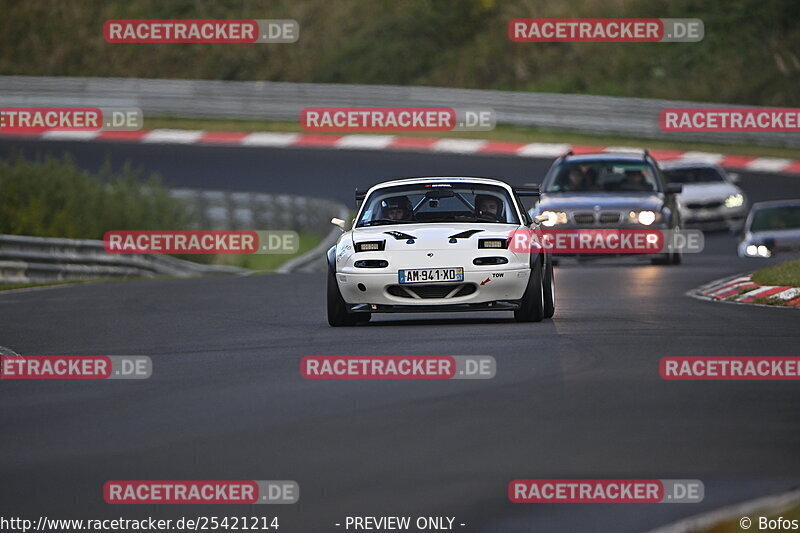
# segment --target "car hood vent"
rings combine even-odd
[[[468,239],[473,235],[480,232],[485,231],[481,229],[473,229],[467,230],[450,236],[449,239]]]
[[[401,240],[416,239],[416,237],[405,233],[400,231],[387,231],[383,233],[390,235],[390,236],[394,237],[396,240]]]

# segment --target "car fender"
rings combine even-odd
[[[334,244],[327,252],[327,263],[329,272],[336,274],[336,247]]]

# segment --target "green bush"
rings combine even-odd
[[[38,161],[30,161],[18,155],[0,163],[0,233],[49,237],[101,239],[107,230],[190,229],[192,219],[183,203],[170,197],[156,174],[145,180],[127,164],[116,172],[107,163],[97,174],[91,174],[77,167],[66,154],[62,159],[49,157]]]

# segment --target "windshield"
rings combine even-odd
[[[701,168],[678,168],[666,170],[664,172],[670,182],[674,183],[687,184],[721,182],[725,181],[724,177],[716,169],[707,167]]]
[[[645,162],[619,161],[589,161],[585,162],[568,162],[561,164],[545,185],[544,192],[611,192],[620,191],[643,192],[652,192],[658,190],[655,174],[649,164]]]
[[[800,229],[800,205],[792,206],[769,207],[761,208],[754,212],[750,230],[754,232],[775,230],[792,229]]]
[[[428,183],[378,189],[369,196],[356,225],[362,227],[382,225],[415,223],[489,222],[513,224],[520,224],[516,211],[507,191],[501,187],[477,184]]]

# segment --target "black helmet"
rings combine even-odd
[[[478,214],[489,214],[483,212],[480,208],[481,203],[488,201],[492,201],[496,203],[498,208],[496,213],[491,215],[499,219],[502,216],[504,204],[502,200],[498,197],[493,195],[485,194],[477,194],[475,197],[475,209]]]
[[[407,218],[410,216],[412,209],[412,205],[407,196],[396,196],[387,198],[381,201],[382,216],[386,217],[389,210],[394,209],[403,209],[403,218]]]

